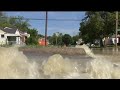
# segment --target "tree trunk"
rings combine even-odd
[[[108,41],[108,37],[105,37],[104,46],[105,47],[107,47]]]
[[[91,41],[90,43],[90,47],[89,47],[91,50]]]
[[[104,47],[103,42],[101,37],[100,40],[100,47]]]

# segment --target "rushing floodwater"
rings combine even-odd
[[[16,47],[6,48],[0,47],[0,78],[7,79],[11,78],[14,79],[18,79],[22,78],[29,79],[116,79],[120,78],[120,52],[113,49],[96,49],[91,50],[85,45],[81,45],[83,46],[76,46],[76,48],[84,48],[87,54],[86,56],[77,55],[72,56],[56,54],[52,55],[53,54],[47,54],[27,53],[18,51],[18,48]]]

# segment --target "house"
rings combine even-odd
[[[110,37],[107,37],[103,38],[103,41],[104,45],[110,45],[114,44],[114,46],[116,42],[116,38],[115,34]],[[120,44],[120,35],[117,35],[117,44]]]
[[[3,32],[1,28],[0,27],[0,45],[2,45],[6,43],[5,34],[4,30]]]
[[[115,44],[115,40],[116,40],[115,34],[111,37],[113,44]],[[120,44],[120,35],[117,35],[117,44]]]
[[[45,38],[40,38],[38,41],[39,45],[44,46],[45,46]],[[49,43],[47,39],[46,44],[47,46]]]
[[[3,28],[0,28],[0,45],[7,44],[19,44],[20,45],[25,44],[25,42],[26,38],[30,37],[30,34],[26,33],[28,32],[23,32],[15,28],[12,28],[7,27]]]
[[[78,39],[78,41],[76,41],[77,46],[78,45],[81,45],[85,42],[81,39]]]

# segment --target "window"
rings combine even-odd
[[[1,34],[1,38],[4,38],[4,34]]]

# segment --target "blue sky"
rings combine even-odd
[[[72,35],[72,36],[77,34],[79,31],[79,29],[80,25],[79,25],[81,21],[84,17],[85,13],[86,12],[76,12],[72,11],[74,12],[48,12],[48,19],[79,19],[80,21],[48,21],[48,35],[53,35],[53,33],[58,32],[60,32],[64,34],[68,34]],[[39,19],[44,18],[45,20],[45,12],[39,12],[41,11],[37,12],[38,11],[34,12],[36,11],[32,12],[33,11],[29,12],[24,11],[26,12],[19,12],[15,11],[17,12],[4,12],[9,16],[22,16],[26,18],[35,18]],[[45,21],[30,20],[29,22],[31,26],[31,28],[36,28],[38,31],[38,33],[44,35],[45,31]]]

